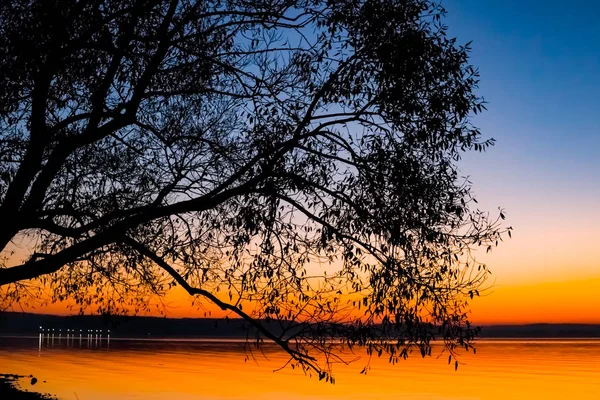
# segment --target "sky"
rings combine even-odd
[[[472,303],[472,320],[478,324],[554,322],[600,323],[600,102],[600,31],[596,19],[600,12],[600,1],[508,1],[445,0],[443,4],[449,12],[445,20],[451,36],[456,36],[461,44],[472,40],[471,63],[479,68],[481,76],[480,93],[487,101],[488,110],[473,120],[486,137],[494,137],[498,144],[484,154],[467,154],[460,164],[461,171],[470,177],[481,208],[495,212],[499,206],[506,210],[507,224],[514,228],[513,235],[489,254],[481,254],[480,261],[485,262],[493,273],[486,291]],[[170,316],[179,317],[204,315],[189,305],[189,296],[176,292],[166,300]],[[36,310],[40,312],[65,312],[61,305]]]
[[[498,1],[448,0],[443,3],[448,12],[446,20],[450,34],[463,43],[472,41],[471,63],[479,68],[481,76],[480,93],[488,103],[488,110],[473,120],[486,137],[494,137],[498,143],[485,154],[466,154],[460,166],[464,174],[470,177],[481,208],[496,212],[499,206],[506,210],[506,223],[514,228],[513,237],[488,254],[479,255],[493,273],[482,296],[472,302],[472,321],[479,324],[512,324],[546,322],[600,323],[600,102],[600,29],[595,18],[600,14],[600,3],[588,1]],[[185,293],[175,293],[167,303],[172,316],[194,315],[198,312],[187,303]]]
[[[472,40],[471,63],[479,68],[481,76],[480,93],[488,103],[488,110],[473,120],[486,137],[495,137],[497,145],[485,154],[467,155],[461,164],[461,170],[470,177],[482,208],[494,211],[499,205],[506,210],[507,222],[514,228],[513,239],[508,240],[486,257],[481,256],[493,272],[492,285],[484,297],[474,301],[472,320],[481,323],[575,322],[600,322],[600,97],[600,30],[597,23],[600,3],[588,1],[484,1],[448,0],[443,3],[448,12],[446,20],[450,34],[463,43]]]

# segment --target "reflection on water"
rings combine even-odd
[[[56,334],[53,332],[41,332],[38,336],[38,351],[43,350],[41,348],[58,346],[65,347],[77,347],[81,348],[84,347],[88,348],[93,347],[110,347],[110,334],[103,335],[103,333],[94,332],[90,330],[86,333],[80,332],[79,334],[67,332],[64,336],[60,333]]]
[[[445,362],[446,357],[422,359],[416,355],[397,365],[390,365],[383,359],[372,359],[370,372],[366,376],[358,374],[367,361],[365,357],[349,366],[340,365],[335,368],[336,386],[304,377],[301,372],[286,369],[273,373],[287,361],[284,353],[272,346],[266,346],[263,351],[245,363],[244,341],[196,340],[112,340],[89,338],[77,334],[67,339],[41,337],[21,338],[0,338],[0,373],[35,374],[39,381],[35,390],[53,393],[66,400],[183,399],[419,399],[600,399],[600,340],[527,340],[479,341],[477,355],[463,355],[457,372]]]

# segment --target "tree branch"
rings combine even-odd
[[[273,334],[258,321],[244,312],[238,307],[224,302],[210,292],[200,288],[193,287],[171,266],[153,251],[139,242],[130,237],[126,237],[124,242],[130,246],[140,254],[148,258],[170,275],[189,295],[199,295],[208,299],[224,311],[230,311],[236,314],[270,340],[277,344],[295,360],[307,366],[318,374],[323,372],[314,364],[315,358],[302,353],[290,348],[288,340],[285,340]]]

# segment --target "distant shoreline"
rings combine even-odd
[[[88,334],[105,336],[110,332],[111,338],[165,338],[218,340],[225,339],[246,339],[248,331],[244,321],[240,319],[190,318],[169,318],[138,316],[125,316],[85,315],[61,316],[42,314],[3,312],[0,316],[0,336],[13,335],[17,336],[30,335],[38,335],[42,329],[46,334],[53,329],[54,335],[67,334],[86,337]],[[518,325],[483,325],[479,339],[585,339],[600,338],[600,324],[575,324],[571,323],[561,324],[537,323]],[[277,324],[272,324],[273,331],[277,331]]]
[[[221,343],[242,344],[255,339],[242,337],[219,337],[215,338],[199,337],[179,337],[175,336],[155,337],[135,337],[110,337],[110,343],[131,341],[144,342],[167,342],[171,341],[175,342],[206,343]],[[490,342],[499,343],[504,342],[506,343],[515,342],[549,343],[554,342],[567,342],[571,341],[576,342],[600,342],[600,337],[549,337],[528,337],[524,336],[514,337],[487,337],[479,337],[475,338],[475,342]],[[37,340],[40,335],[30,334],[4,334],[0,333],[0,338],[5,339],[24,339]],[[443,342],[443,339],[432,340],[432,343]],[[68,340],[79,340],[78,336]],[[272,343],[267,340],[264,344],[268,345]],[[67,340],[63,336],[62,340]],[[106,341],[106,337],[101,340]],[[274,347],[278,345],[273,343]]]

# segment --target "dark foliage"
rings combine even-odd
[[[452,355],[457,346],[470,348],[475,329],[467,322],[467,301],[478,293],[487,271],[471,257],[472,248],[497,244],[502,232],[497,220],[474,208],[469,182],[460,177],[455,164],[463,151],[482,151],[490,145],[470,123],[469,116],[482,110],[484,102],[476,96],[477,72],[468,62],[468,49],[446,36],[442,7],[428,0],[10,0],[0,3],[0,242],[5,258],[0,273],[0,285],[5,305],[37,296],[36,288],[50,289],[54,300],[71,299],[79,308],[111,313],[144,311],[176,284],[194,296],[196,304],[212,302],[238,316],[290,354],[291,363],[330,381],[330,364],[337,360],[335,346],[365,346],[369,354],[387,354],[393,363],[416,347],[423,356],[431,353],[431,339],[442,339]]]

